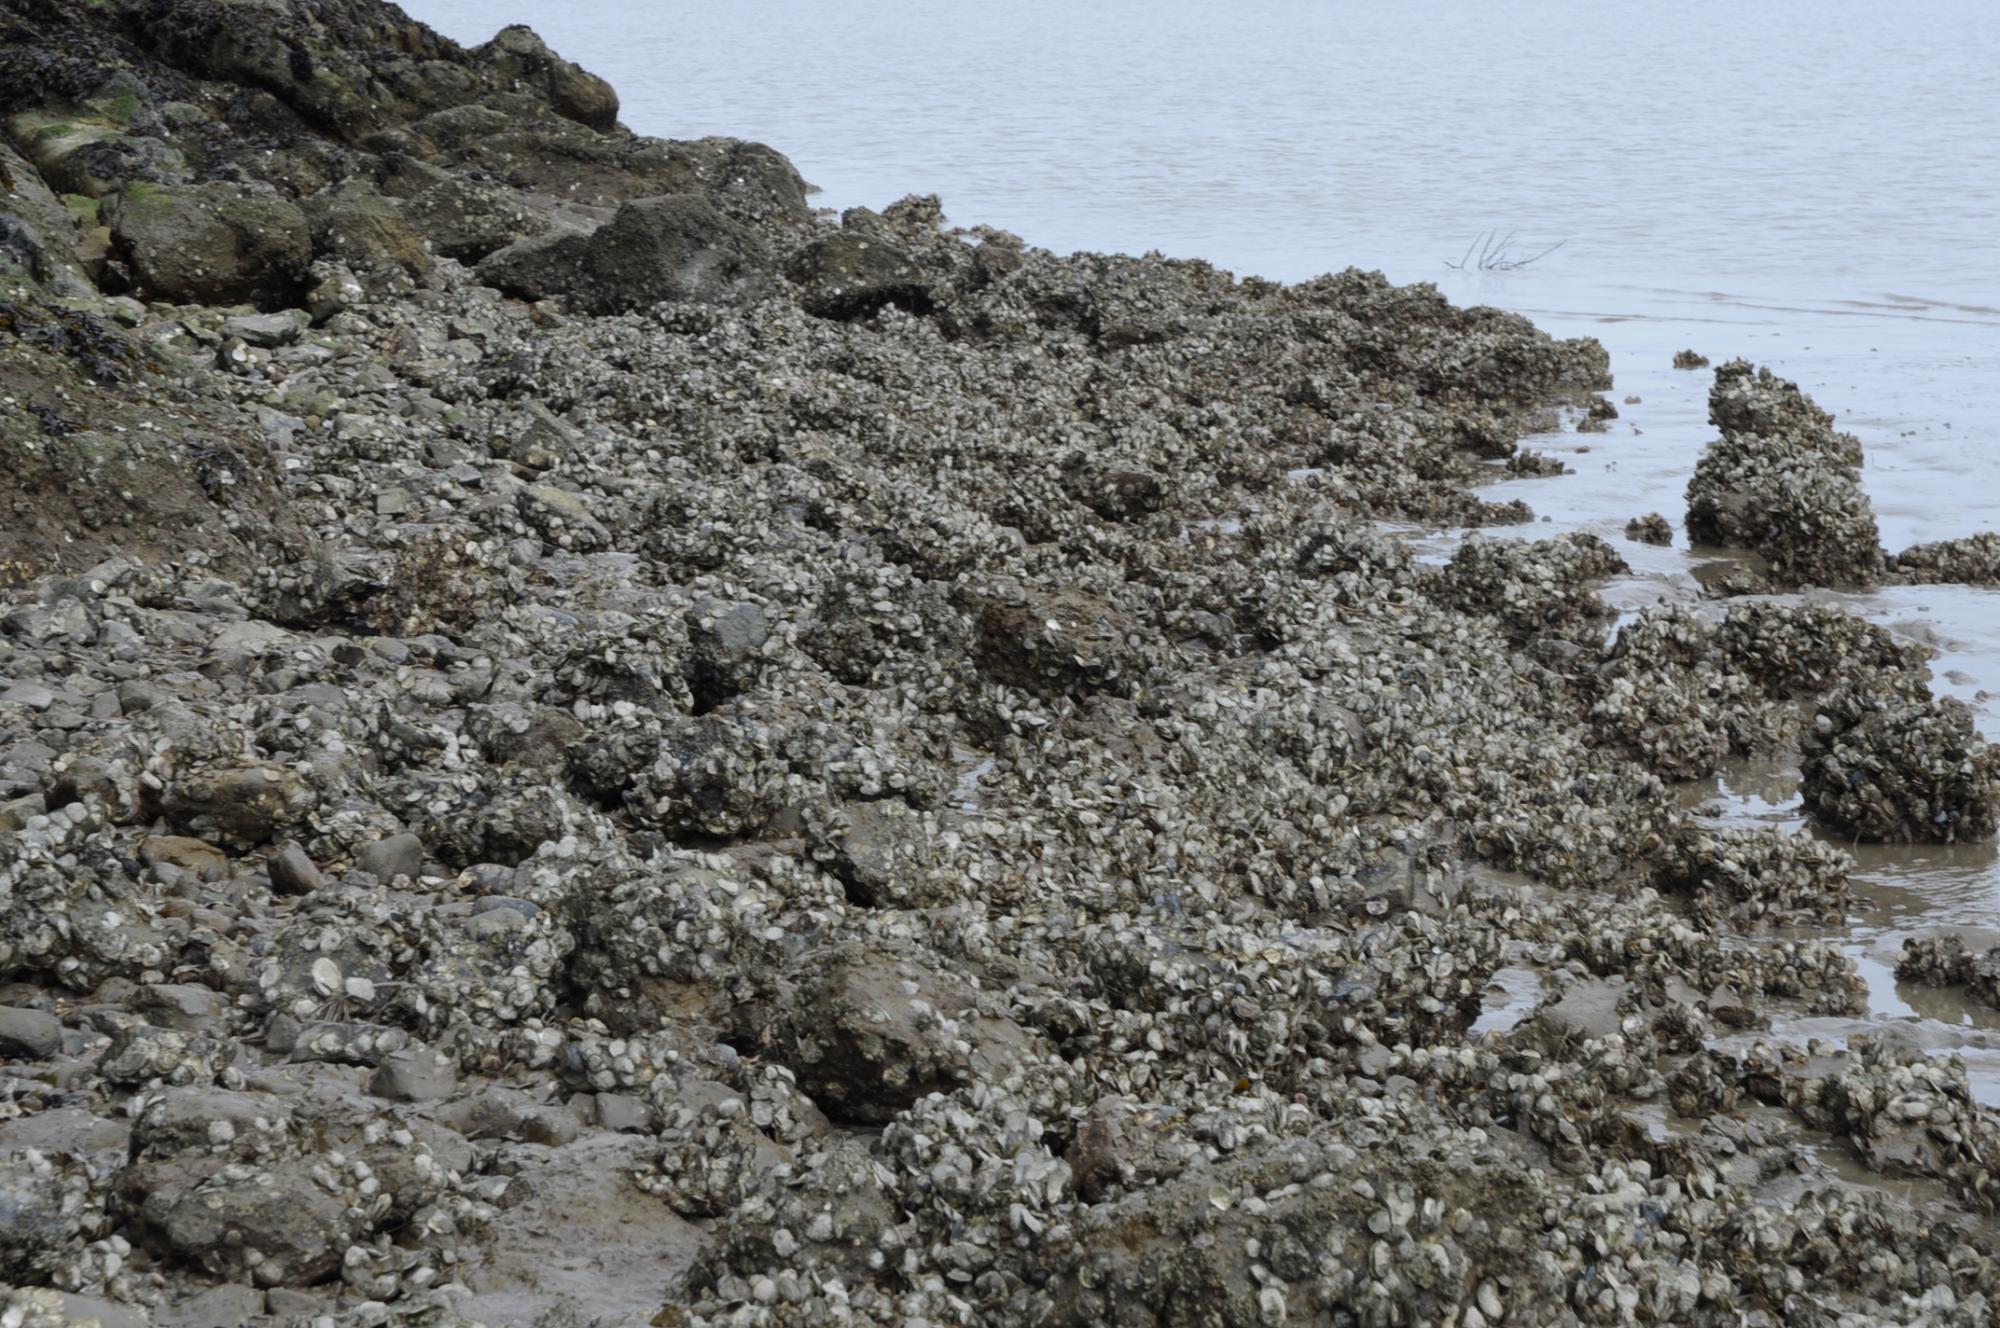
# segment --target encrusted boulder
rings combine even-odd
[[[143,296],[168,302],[222,304],[250,303],[269,310],[289,306],[300,299],[312,253],[311,230],[301,209],[274,192],[221,183],[193,185],[131,185],[115,196],[112,206],[112,236]]]

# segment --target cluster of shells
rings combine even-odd
[[[22,587],[0,619],[0,670],[35,701],[0,704],[0,982],[62,1026],[58,1047],[0,1073],[0,1194],[6,1195],[5,1323],[63,1323],[65,1293],[161,1310],[211,1284],[306,1292],[330,1322],[451,1324],[481,1284],[478,1252],[540,1158],[560,1168],[611,1126],[643,1137],[618,1183],[700,1234],[649,1321],[714,1325],[1183,1322],[1191,1305],[1219,1324],[1984,1323],[2000,1280],[1987,1234],[1993,1126],[1953,1066],[1869,1052],[1717,1051],[1721,1030],[1755,1037],[1778,1011],[1860,1014],[1866,990],[1839,944],[1770,930],[1843,916],[1851,859],[1813,837],[1703,825],[1674,785],[1802,742],[1807,811],[1824,827],[1867,838],[1990,836],[2000,772],[1959,709],[1931,698],[1921,653],[1833,608],[1752,602],[1646,610],[1615,633],[1599,585],[1626,565],[1606,540],[1474,538],[1427,564],[1379,522],[1496,524],[1526,512],[1467,492],[1546,400],[1608,386],[1603,350],[1354,271],[1286,289],[1160,258],[1053,257],[1000,236],[948,234],[921,198],[845,224],[909,254],[930,302],[842,322],[780,297],[742,311],[683,304],[588,320],[504,301],[448,261],[420,297],[344,308],[312,335],[323,353],[191,368],[170,389],[236,417],[284,479],[287,525],[241,524],[239,561],[115,559]],[[1718,443],[1695,486],[1764,504],[1754,529],[1702,497],[1690,531],[1756,546],[1778,581],[1853,584],[1880,575],[1844,436],[1791,386],[1732,364],[1717,373]],[[1925,1215],[1814,1170],[1804,1132],[1827,1131],[1864,1164],[1938,1182],[1950,1205]],[[121,1148],[28,1148],[35,1119],[65,1110],[117,1125]],[[1483,1019],[1501,971],[1533,973],[1541,991],[1508,1021]],[[182,347],[203,315],[159,311],[138,335]]]

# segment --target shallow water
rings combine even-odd
[[[1547,518],[1519,534],[1589,529],[1617,543],[1637,572],[1607,592],[1620,611],[1695,593],[1690,552],[1625,543],[1626,520],[1656,510],[1679,526],[1687,477],[1706,438],[1707,373],[1671,369],[1676,349],[1757,360],[1796,380],[1865,444],[1867,484],[1889,549],[1994,527],[2000,508],[2000,170],[1991,163],[1992,106],[2000,105],[2000,11],[1985,0],[1772,0],[1751,10],[1720,0],[1637,7],[1562,0],[1516,5],[1457,0],[1394,6],[1279,0],[1222,8],[1179,0],[1026,1],[977,6],[885,0],[854,6],[787,0],[720,6],[614,0],[406,0],[409,12],[469,44],[519,20],[618,87],[625,122],[643,133],[758,137],[788,153],[832,209],[937,191],[955,222],[1001,225],[1040,245],[1201,257],[1237,271],[1293,280],[1354,264],[1437,284],[1454,300],[1522,311],[1557,336],[1595,335],[1610,349],[1621,416],[1605,434],[1556,434],[1529,444],[1564,459],[1573,475],[1495,484]],[[1910,1020],[1927,1045],[1966,1054],[1982,1099],[2000,1103],[2000,1048],[1993,1014],[1893,982],[1896,947],[1912,931],[1943,925],[2000,927],[2000,861],[1989,847],[1862,849],[1856,922],[1843,936],[1871,984],[1873,1017]],[[1985,733],[2000,737],[2000,591],[1927,587],[1831,598],[1937,648],[1935,687],[1973,703]],[[1795,771],[1743,768],[1693,795],[1726,821],[1799,825]],[[1514,272],[1450,269],[1489,230],[1516,232],[1514,256],[1562,246]],[[1858,1022],[1811,1020],[1780,1031],[1791,1037],[1846,1037]],[[1495,993],[1492,1022],[1507,1020],[1530,990],[1523,980]],[[1440,557],[1461,532],[1411,532]]]

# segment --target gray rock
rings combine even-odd
[[[1618,979],[1589,979],[1571,985],[1558,1000],[1544,1007],[1537,1013],[1536,1024],[1545,1035],[1558,1041],[1584,1041],[1606,1037],[1621,1030],[1621,1021],[1617,1006],[1625,993],[1625,983]]]
[[[723,215],[706,198],[688,194],[670,194],[627,202],[610,221],[589,236],[561,235],[520,241],[490,256],[478,266],[479,280],[528,299],[566,295],[580,308],[593,313],[616,313],[673,300],[725,305],[751,302],[771,289],[772,259],[762,240],[748,227]]]
[[[246,766],[220,765],[188,772],[170,785],[162,804],[170,819],[199,834],[207,833],[239,847],[254,846],[301,822],[311,806],[311,797],[295,773],[277,765],[259,764]]]
[[[288,309],[266,314],[234,316],[224,320],[221,331],[225,337],[236,337],[253,346],[270,349],[293,344],[310,327],[311,317],[304,310]]]
[[[157,1328],[236,1328],[264,1314],[266,1310],[266,1293],[251,1287],[234,1283],[223,1283],[156,1310],[153,1321]]]
[[[221,993],[205,986],[179,983],[160,983],[144,988],[138,1000],[139,1008],[148,1021],[158,1026],[189,1032],[205,1031],[218,1028],[228,1009],[228,1001]]]
[[[419,1102],[440,1100],[449,1097],[458,1082],[456,1066],[450,1057],[429,1048],[409,1047],[386,1055],[369,1080],[369,1093],[392,1101]]]
[[[306,199],[301,207],[309,223],[316,257],[338,263],[379,289],[385,279],[422,277],[435,265],[420,232],[407,220],[398,201],[385,197],[364,180],[351,178]]]
[[[19,705],[31,710],[47,711],[55,702],[55,693],[46,687],[31,683],[16,683],[0,693],[0,703]]]
[[[26,1156],[0,1157],[0,1277],[10,1282],[33,1283],[46,1279],[63,1256],[78,1227],[76,1214],[65,1211],[63,1183],[48,1164]]]
[[[385,882],[401,877],[415,878],[420,875],[424,858],[424,847],[417,835],[405,832],[381,839],[360,849],[355,856],[355,866]]]
[[[78,1323],[95,1323],[98,1328],[150,1328],[154,1321],[145,1308],[98,1297],[66,1292],[62,1298],[63,1311],[67,1318]]]
[[[16,832],[24,828],[30,818],[46,813],[47,806],[44,794],[34,793],[0,804],[0,832]]]
[[[579,1133],[579,1120],[568,1108],[539,1103],[519,1090],[493,1087],[451,1104],[437,1115],[438,1121],[470,1139],[497,1138],[557,1147],[573,1141]]]
[[[481,282],[523,299],[538,300],[583,291],[587,282],[585,262],[590,248],[590,237],[580,232],[569,231],[523,237],[491,253],[477,264],[476,273]]]
[[[287,840],[269,862],[269,874],[273,892],[285,896],[307,895],[321,889],[325,883],[324,877],[305,850],[295,842]]]
[[[606,131],[616,128],[619,105],[617,94],[607,82],[554,53],[533,30],[523,25],[512,25],[502,29],[490,42],[476,50],[505,85],[536,89],[559,115],[594,129]]]
[[[62,1043],[62,1026],[58,1017],[44,1011],[0,1006],[0,1058],[15,1060],[44,1060],[60,1051]]]
[[[194,1185],[162,1188],[147,1196],[142,1208],[146,1238],[174,1256],[193,1261],[217,1276],[246,1279],[260,1286],[316,1282],[338,1270],[342,1254],[360,1230],[357,1214],[310,1175],[314,1163],[302,1162],[246,1171],[226,1169]],[[253,1264],[246,1256],[252,1251],[261,1257]]]
[[[595,1098],[596,1123],[602,1129],[622,1133],[646,1133],[653,1128],[653,1114],[651,1108],[642,1100],[627,1095],[612,1093],[598,1093]]]
[[[850,232],[844,232],[817,239],[800,250],[787,265],[786,275],[799,286],[800,306],[817,317],[844,320],[864,318],[891,304],[914,313],[928,313],[933,305],[930,282],[908,253],[886,241]]]
[[[516,191],[500,186],[452,177],[413,195],[404,206],[405,217],[419,230],[437,255],[473,265],[519,240],[548,235],[563,228],[529,204],[528,200]]]

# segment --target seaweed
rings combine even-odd
[[[107,383],[123,383],[154,364],[150,356],[109,322],[92,314],[37,301],[0,299],[0,331],[29,344],[74,361],[88,376]]]

